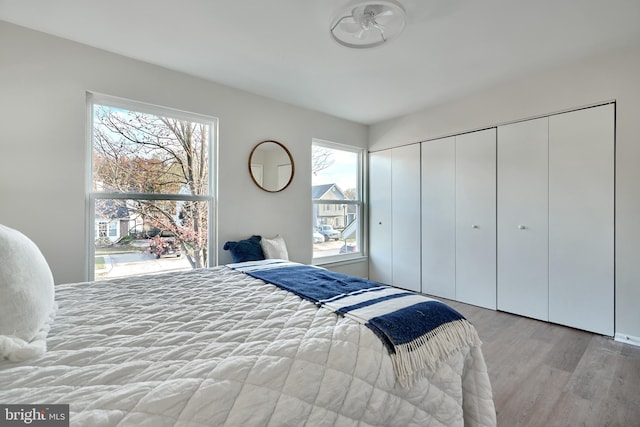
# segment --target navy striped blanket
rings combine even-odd
[[[329,309],[340,315],[353,319],[371,329],[381,340],[389,352],[396,375],[400,384],[405,387],[411,386],[415,379],[425,374],[425,368],[435,370],[440,363],[462,348],[480,345],[480,340],[474,327],[459,313],[450,307],[436,300],[414,293],[371,281],[330,271],[322,268],[280,260],[265,260],[227,265],[232,268],[291,292],[302,298]]]

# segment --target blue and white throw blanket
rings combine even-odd
[[[425,367],[435,370],[440,363],[462,348],[480,345],[480,340],[474,327],[459,313],[450,307],[436,300],[408,291],[371,281],[330,271],[322,268],[280,260],[268,260],[227,265],[232,268],[282,288],[316,304],[330,309],[340,315],[353,319],[371,329],[382,341],[389,352],[398,381],[404,387],[411,386],[415,379],[424,374]]]

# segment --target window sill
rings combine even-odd
[[[353,264],[367,262],[369,257],[362,255],[352,257],[339,259],[333,258],[325,260],[321,258],[312,260],[312,265],[315,265],[325,267],[325,268],[336,267]]]

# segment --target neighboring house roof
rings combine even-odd
[[[124,200],[102,199],[96,201],[96,210],[95,214],[97,219],[125,219],[129,218],[129,211]]]
[[[348,200],[343,191],[334,183],[333,184],[328,184],[318,185],[312,186],[312,199],[315,200],[325,199],[332,200]]]

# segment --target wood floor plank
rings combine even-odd
[[[640,427],[640,348],[614,341],[610,338],[562,326],[497,311],[489,310],[449,300],[443,300],[469,319],[477,329],[483,344],[483,350],[491,381],[499,426],[510,427],[514,426],[603,427]]]
[[[615,417],[612,417],[613,424],[629,426],[640,425],[640,415],[637,411],[627,411],[623,408],[640,408],[640,349],[634,348],[636,352],[622,351],[615,374],[614,382],[610,388],[610,401],[616,406]]]
[[[545,362],[551,366],[564,370],[568,372],[573,372],[578,364],[581,360],[592,338],[592,334],[564,327],[555,327],[549,331],[557,336],[550,341],[554,349],[549,354]]]
[[[591,402],[574,395],[568,392],[563,392],[557,402],[553,411],[546,421],[546,425],[550,427],[575,427],[579,426],[588,427],[604,427],[601,423],[600,418],[596,419],[591,413],[593,406]],[[505,427],[510,425],[506,422]]]
[[[542,365],[534,370],[530,370],[528,375],[516,390],[512,390],[510,396],[505,402],[500,404],[500,408],[497,412],[498,424],[506,426],[526,426],[547,427],[548,419],[551,415],[560,396],[570,378],[570,373],[546,365]]]
[[[612,341],[603,337],[593,336],[591,338],[589,348],[582,356],[579,363],[576,367],[569,386],[569,391],[574,394],[584,399],[593,401],[599,396],[607,392],[614,380],[615,375],[620,357],[620,349],[608,344]]]

